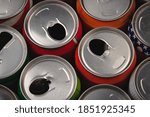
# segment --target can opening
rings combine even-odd
[[[58,23],[57,22],[54,26],[50,27],[48,27],[48,32],[51,37],[56,40],[63,40],[64,39],[66,35],[66,31],[63,25],[62,25]]]
[[[35,95],[41,95],[45,93],[49,90],[49,84],[51,84],[51,81],[43,78],[39,78],[41,79],[37,79],[32,82],[29,88],[30,92]]]
[[[9,33],[7,32],[1,32],[0,35],[0,51],[4,48],[7,43],[11,40],[13,36]]]
[[[94,39],[90,41],[89,46],[90,49],[93,54],[94,52],[94,54],[99,56],[103,55],[103,54],[107,49],[108,51],[108,45],[102,40],[98,39]]]

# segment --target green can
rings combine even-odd
[[[74,69],[69,62],[68,62],[63,58],[57,56],[51,55],[43,55],[45,56],[40,56],[34,59],[30,62],[27,65],[24,69],[21,74],[19,85],[19,93],[21,97],[21,98],[29,100],[63,100],[76,99],[78,98],[80,94],[81,86],[79,78],[78,78]]]
[[[9,85],[14,85],[11,87],[15,87],[15,83],[17,79],[19,82],[19,73],[21,73],[21,69],[23,66],[26,60],[27,56],[27,46],[25,41],[22,35],[15,29],[8,26],[2,25],[0,25],[0,84]]]

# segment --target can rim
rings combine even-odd
[[[14,92],[7,87],[3,85],[0,84],[0,88],[2,88],[6,90],[6,92],[7,90],[9,94],[10,93],[12,97],[11,96],[12,99],[10,100],[17,100],[17,97]]]
[[[108,21],[113,21],[117,20],[121,18],[129,12],[132,7],[134,3],[134,0],[132,0],[130,1],[130,5],[129,5],[127,10],[123,13],[122,12],[122,16],[121,14],[120,16],[110,20],[106,20],[96,17],[88,12],[84,7],[83,2],[82,1],[84,0],[80,0],[80,4],[82,8],[84,11],[85,13],[86,11],[86,15],[87,14],[91,17],[97,20],[101,21],[110,22]]]
[[[74,9],[66,3],[65,2],[53,0],[49,1],[45,0],[45,1],[40,2],[35,5],[30,9],[25,18],[24,22],[23,26],[24,24],[24,30],[26,35],[28,39],[36,45],[43,48],[48,49],[53,49],[65,46],[67,44],[72,41],[75,37],[78,31],[79,27],[79,19]],[[45,46],[38,43],[33,40],[28,31],[28,27],[27,24],[28,26],[28,21],[30,18],[34,10],[35,11],[41,4],[52,3],[50,2],[62,5],[72,13],[72,16],[76,24],[74,32],[72,36],[72,38],[71,36],[69,40],[64,43],[63,43],[58,46],[54,46],[50,47],[51,46]]]
[[[115,89],[115,91],[119,92],[119,93],[124,95],[126,99],[131,100],[131,99],[127,93],[120,88],[116,86],[108,84],[98,84],[100,85],[95,85],[89,88],[83,92],[83,93],[79,98],[79,100],[84,100],[84,96],[85,97],[92,91],[96,89],[99,89],[105,87]]]
[[[144,60],[139,64],[135,70],[135,76],[134,74],[135,78],[134,82],[136,83],[134,83],[139,96],[140,96],[141,99],[146,99],[142,94],[138,86],[138,80],[135,79],[137,79],[139,70],[141,66],[142,66],[149,61],[150,61],[150,57],[148,57],[148,58]]]
[[[118,29],[112,27],[104,26],[105,27],[96,28],[90,31],[82,37],[82,39],[80,43],[79,44],[78,49],[78,53],[79,59],[82,65],[87,71],[96,76],[100,77],[109,78],[114,77],[120,75],[126,71],[128,69],[129,69],[132,64],[134,60],[135,56],[134,46],[133,46],[132,42],[127,35],[128,34],[126,34]],[[124,36],[122,37],[125,37],[127,42],[131,48],[130,47],[131,51],[131,58],[130,62],[129,62],[127,67],[122,71],[119,73],[112,75],[106,75],[108,76],[101,74],[102,75],[98,74],[97,74],[88,69],[83,62],[82,58],[81,57],[81,51],[80,51],[82,48],[82,43],[84,43],[85,38],[89,36],[89,35],[95,31],[99,30],[100,29],[101,30],[106,29],[110,29],[117,32],[122,35]]]
[[[141,10],[146,8],[146,6],[149,6],[150,8],[150,2],[148,2],[144,4],[139,7],[135,12],[133,16],[133,18],[131,24],[133,27],[133,31],[135,34],[137,38],[138,36],[138,38],[141,42],[147,46],[149,46],[150,48],[150,43],[148,43],[145,41],[144,40],[140,35],[138,30],[137,29],[137,25],[135,23],[136,20],[138,15],[139,15],[139,14]]]
[[[23,7],[22,5],[21,8],[15,13],[11,15],[6,17],[0,18],[0,20],[2,20],[6,19],[11,18],[17,15],[21,12],[23,11],[26,6],[27,4],[28,6],[27,2],[28,4],[28,0],[25,0],[24,5],[23,3]]]
[[[129,93],[133,99],[142,99],[142,98],[137,89],[136,82],[135,83],[136,79],[136,76],[135,75],[137,71],[137,67],[132,74],[131,73],[129,84]],[[133,92],[135,93],[132,93]]]
[[[57,59],[64,62],[65,64],[69,66],[74,78],[74,85],[73,83],[74,87],[72,91],[68,97],[67,96],[67,100],[70,99],[71,99],[71,98],[74,94],[76,92],[77,84],[78,83],[77,80],[77,75],[72,65],[66,60],[61,57],[54,55],[42,55],[44,56],[40,56],[35,58],[28,63],[24,68],[20,76],[19,84],[21,92],[21,93],[25,99],[31,100],[29,96],[25,93],[25,91],[23,87],[24,87],[24,86],[23,82],[22,84],[24,77],[25,79],[24,74],[26,74],[30,67],[32,67],[36,61],[37,62],[39,60],[49,58]]]
[[[19,37],[21,38],[18,38],[22,44],[24,50],[22,58],[20,62],[16,68],[11,72],[6,75],[0,76],[0,79],[4,79],[11,76],[12,75],[13,75],[22,67],[26,60],[28,51],[27,48],[27,46],[24,38],[20,33],[20,32],[13,28],[9,26],[0,24],[0,27],[3,27],[8,29],[18,36]]]

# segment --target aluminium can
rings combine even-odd
[[[128,34],[135,46],[138,51],[139,52],[144,54],[142,55],[150,56],[150,38],[149,40],[150,35],[149,30],[150,32],[150,12],[149,14],[150,8],[150,2],[143,4],[142,6],[138,8],[138,9],[135,13],[131,22],[128,27]]]
[[[0,84],[0,100],[17,100],[17,98],[15,94],[8,88]]]
[[[32,5],[32,0],[18,0],[20,1],[14,0],[0,0],[0,24],[7,25],[11,26],[19,30],[23,29],[21,28],[23,25],[23,23],[25,16],[31,7]]]
[[[135,68],[136,62],[136,55],[133,44],[127,35],[121,31],[117,29],[109,27],[100,27],[102,28],[97,28],[92,30],[89,32],[84,36],[79,44],[78,48],[76,49],[75,60],[76,66],[78,70],[84,77],[84,79],[88,80],[90,85],[91,84],[109,84],[118,85],[120,86],[125,83],[126,80],[128,80],[130,74],[133,70]]]
[[[30,10],[25,19],[23,31],[23,34],[29,44],[32,51],[38,55],[46,55],[44,54],[52,55],[56,55],[65,57],[73,54],[77,45],[79,40],[81,39],[82,31],[82,27],[77,15],[73,9],[67,4],[61,1],[51,0],[47,0],[41,2],[37,4]]]
[[[129,82],[129,92],[132,98],[136,100],[150,100],[150,89],[149,85],[150,77],[150,58],[148,58],[146,59],[139,64],[132,74]]]
[[[16,81],[19,80],[20,73],[22,68],[25,63],[27,55],[27,46],[25,41],[23,37],[18,31],[11,27],[3,25],[0,25],[0,82],[1,84],[5,84],[6,86],[10,84],[12,87],[12,89],[18,86],[16,85],[18,84],[11,84],[14,82],[12,81]]]
[[[130,98],[126,92],[125,92],[121,89],[120,88],[113,85],[103,84],[99,85],[96,85],[89,88],[79,97],[79,100],[130,100]]]
[[[80,91],[81,88],[79,79],[78,79],[75,71],[71,64],[64,59],[60,57],[52,55],[43,55],[45,56],[40,56],[34,59],[29,63],[27,65],[22,72],[20,79],[19,86],[20,86],[19,93],[22,98],[29,100],[59,100],[76,99],[79,97]]]
[[[135,10],[135,6],[136,6],[135,0],[77,0],[77,12],[86,26],[86,28],[92,29],[95,28],[105,26],[109,26],[121,29],[124,29],[127,24],[130,17],[131,17]]]

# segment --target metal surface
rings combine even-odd
[[[87,13],[88,14],[96,19],[104,21],[110,21],[118,19],[122,16],[128,11],[130,7],[133,2],[133,0],[80,0],[81,4],[83,8]]]
[[[27,53],[27,48],[26,43],[24,39],[20,33],[16,30],[10,27],[2,25],[0,25],[0,35],[1,39],[0,41],[2,42],[6,42],[4,41],[8,38],[7,37],[3,37],[2,34],[4,32],[5,32],[12,36],[12,38],[4,45],[3,46],[0,51],[0,79],[5,79],[5,78],[10,76],[14,74],[21,68],[24,63],[26,59]]]
[[[2,85],[0,85],[0,100],[16,100],[17,98],[15,94],[9,89],[6,87]]]
[[[107,27],[102,27],[104,28],[98,28],[93,30],[88,33],[83,37],[81,42],[80,42],[78,51],[79,53],[79,58],[85,69],[91,73],[97,76],[108,78],[116,76],[122,73],[128,69],[133,61],[134,55],[134,48],[131,41],[130,40],[124,33],[116,29]],[[100,42],[96,42],[95,44],[93,49],[95,52],[95,50],[99,51],[103,50],[103,52],[99,55],[95,54],[90,47],[90,43],[94,40],[98,40],[102,41],[104,45],[99,44],[99,45],[96,44]],[[101,47],[104,46],[103,48]]]
[[[79,24],[78,22],[78,18],[75,12],[70,6],[63,2],[59,1],[52,0],[50,1],[44,1],[39,3],[32,8],[29,12],[25,20],[24,27],[25,27],[25,31],[29,37],[28,38],[35,44],[41,47],[46,48],[55,48],[63,46],[72,40],[75,36],[77,32]],[[57,24],[58,24],[63,28],[65,32],[64,37],[60,40],[54,38],[49,34],[48,29],[53,27]],[[61,29],[60,31],[56,32],[55,30],[56,35],[59,35],[62,31]],[[57,29],[59,30],[59,28]]]
[[[16,15],[22,11],[26,5],[28,1],[29,0],[0,0],[0,18],[1,20],[4,19],[10,18]]]
[[[55,56],[51,56],[45,55],[46,56],[41,56],[36,58],[33,60],[26,66],[21,75],[20,84],[21,90],[23,94],[26,99],[37,100],[57,100],[70,99],[74,94],[77,87],[77,77],[75,72],[73,68],[67,61],[60,57]],[[31,93],[29,89],[30,86],[32,82],[40,78],[43,78],[49,80],[50,82],[48,91],[40,95],[36,95]]]
[[[143,99],[145,99],[150,100],[150,84],[149,86],[150,78],[150,68],[149,70],[150,66],[150,58],[147,59],[143,62],[141,62],[143,63],[139,65],[141,66],[139,66],[135,76],[135,82],[138,93],[140,94]]]
[[[130,100],[130,98],[124,91],[117,87],[112,85],[108,85],[104,84],[105,85],[97,85],[92,87],[88,89],[81,95],[79,99],[82,100]]]
[[[142,5],[136,12],[133,17],[132,24],[135,35],[137,36],[140,41],[143,41],[141,42],[148,46],[150,46],[150,38],[149,40],[150,34],[150,24],[149,20],[150,22],[150,17],[149,13],[150,9],[150,3],[145,3],[147,4]]]

